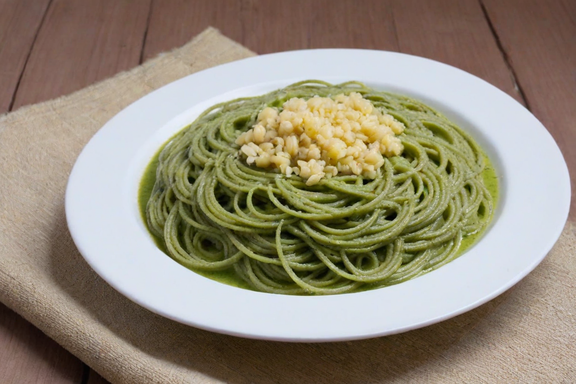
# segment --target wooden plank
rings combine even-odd
[[[10,108],[19,80],[38,30],[50,0],[24,0],[20,1],[16,0],[2,0],[0,3],[0,114],[7,112]]]
[[[298,48],[355,48],[399,51],[392,10],[393,1],[380,1],[376,0],[361,2],[355,0],[337,1],[326,0],[317,2],[305,2],[311,7],[305,11],[309,17],[307,21],[309,28],[309,46]],[[289,22],[289,26],[293,27],[293,22]],[[279,17],[285,17],[282,13]],[[286,35],[286,31],[281,32]]]
[[[46,100],[75,91],[120,72],[131,68],[139,63],[144,36],[146,30],[150,1],[108,0],[93,1],[53,0],[37,39],[16,95],[14,108]]]
[[[262,1],[243,1],[232,3],[222,0],[204,0],[192,2],[154,0],[143,57],[149,58],[161,52],[181,45],[208,26],[213,26],[221,30],[224,34],[261,54],[295,49],[348,47],[399,51],[435,59],[455,66],[470,72],[490,82],[519,100],[520,96],[515,88],[505,62],[500,52],[477,0],[456,1],[442,0],[423,2],[417,0],[401,1],[365,1],[360,8],[357,1],[349,0],[335,2],[326,0],[279,2],[266,0]]]
[[[0,303],[0,383],[34,383],[57,384],[80,384],[84,366],[79,360],[41,332],[36,328],[4,305]]]
[[[521,102],[521,96],[515,88],[510,72],[493,36],[489,25],[477,0],[465,0],[461,1],[449,0],[426,1],[412,0],[393,2],[393,10],[400,48],[402,52],[429,58],[457,67],[475,75],[491,83]]]
[[[220,29],[223,33],[232,38],[243,35],[239,17],[243,3],[242,1],[226,3],[220,0],[208,0],[188,1],[184,0],[158,1],[153,0],[151,10],[147,36],[144,48],[143,59],[148,59],[162,52],[181,46],[210,25]]]
[[[300,0],[281,2],[271,0],[255,1],[246,0],[231,2],[225,0],[171,1],[161,1],[155,0],[153,5],[144,53],[144,58],[150,58],[164,51],[180,46],[209,26],[217,28],[225,35],[260,54],[298,49],[348,47],[375,49],[398,50],[392,18],[387,2],[379,1],[364,2],[365,7],[359,7],[356,0],[337,1],[323,0],[312,1]]]
[[[572,175],[576,175],[576,130],[573,125],[576,120],[576,2],[572,0],[541,1],[537,0],[512,0],[508,1],[486,0],[484,3],[488,14],[513,69],[520,87],[523,91],[530,109],[549,131],[555,139],[564,155]],[[572,195],[570,218],[576,220],[576,178],[571,177]]]

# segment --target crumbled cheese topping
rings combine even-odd
[[[274,108],[266,107],[259,113],[256,124],[237,138],[236,143],[241,146],[240,152],[246,159],[248,165],[254,164],[258,167],[278,169],[282,173],[288,175],[295,174],[307,180],[306,185],[315,185],[323,178],[327,178],[341,174],[354,174],[373,179],[377,176],[377,171],[384,163],[384,158],[401,154],[403,147],[396,135],[403,132],[404,126],[389,115],[381,112],[359,93],[353,92],[348,95],[340,94],[332,98],[316,96],[307,100],[299,98],[293,98],[285,102],[281,112]]]

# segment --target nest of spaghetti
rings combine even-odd
[[[304,81],[262,96],[237,99],[211,107],[169,141],[159,155],[155,184],[146,207],[147,225],[152,234],[162,240],[169,256],[184,266],[197,271],[231,270],[254,290],[279,294],[339,294],[398,284],[435,270],[461,255],[464,243],[469,243],[483,232],[492,218],[494,199],[483,182],[487,158],[476,142],[465,132],[434,109],[414,99],[375,90],[355,81],[334,85],[321,81]],[[335,98],[358,93],[372,104],[377,113],[391,117],[404,127],[397,136],[402,149],[401,154],[381,155],[378,168],[367,172],[329,172],[329,177],[315,178],[312,184],[303,176],[279,167],[258,167],[254,157],[250,163],[237,140],[256,127],[264,109],[269,108],[281,112],[288,101],[295,99],[309,100],[315,97]]]

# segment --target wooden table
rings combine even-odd
[[[547,127],[558,143],[572,172],[576,172],[576,24],[576,0],[372,0],[291,0],[282,2],[271,0],[194,0],[93,0],[0,0],[0,114],[69,93],[133,67],[161,52],[180,46],[207,27],[214,26],[228,36],[260,54],[307,48],[362,48],[396,51],[427,57],[458,67],[484,79],[506,92],[528,108]],[[0,383],[106,383],[104,379],[13,311],[0,304]],[[571,219],[575,218],[576,201],[573,197]]]

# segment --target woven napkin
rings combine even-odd
[[[73,244],[65,222],[64,196],[67,179],[74,162],[84,145],[103,124],[132,102],[164,84],[211,66],[251,56],[251,52],[212,29],[208,29],[185,46],[160,56],[132,70],[65,97],[24,108],[1,117],[0,123],[0,300],[20,314],[113,383],[377,383],[416,382],[443,383],[481,382],[573,382],[576,375],[576,234],[573,226],[567,226],[558,243],[539,267],[511,290],[479,308],[442,323],[403,334],[361,341],[317,344],[295,344],[244,339],[203,331],[168,320],[138,306],[118,293],[91,270]]]

